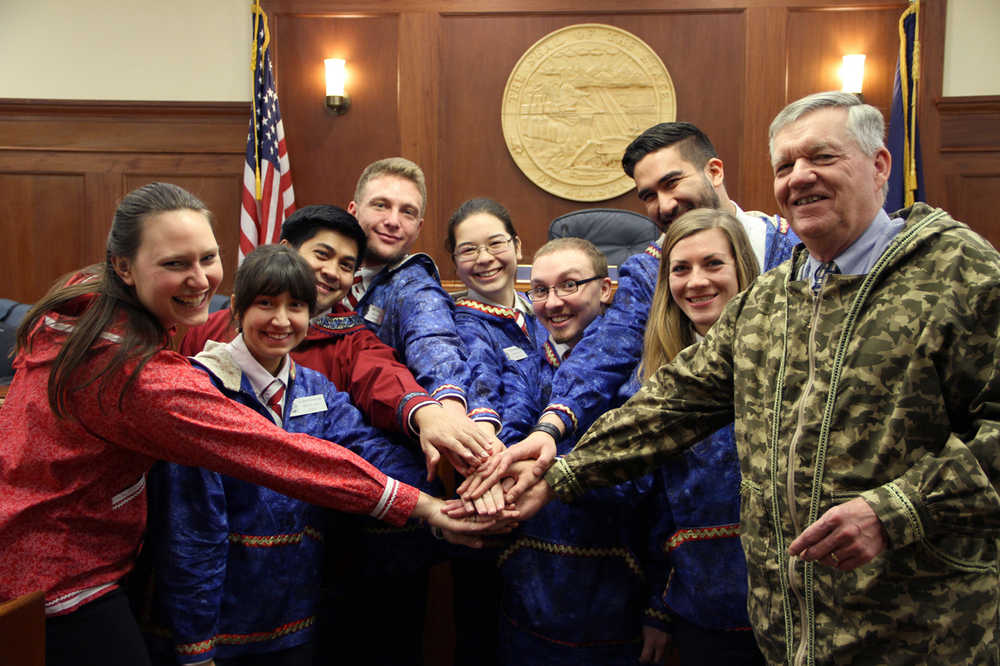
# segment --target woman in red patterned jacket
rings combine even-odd
[[[443,503],[387,476],[351,452],[323,440],[284,431],[253,410],[227,399],[182,356],[167,348],[173,327],[204,324],[211,298],[223,275],[208,210],[196,197],[174,185],[154,183],[129,192],[118,207],[108,239],[105,263],[86,268],[51,292],[29,312],[19,330],[14,377],[0,419],[0,602],[42,588],[46,596],[48,664],[148,664],[148,657],[118,581],[131,570],[146,520],[145,475],[156,458],[209,468],[315,503],[354,513],[365,513],[399,526],[411,515],[450,530],[473,531],[477,526],[450,520],[440,511]]]

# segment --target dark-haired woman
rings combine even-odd
[[[149,475],[151,543],[156,561],[158,606],[173,638],[171,662],[200,663],[213,658],[217,666],[244,666],[265,658],[270,666],[309,666],[312,662],[323,550],[324,510],[262,486],[202,468],[159,462]],[[209,341],[193,361],[224,395],[252,409],[286,430],[337,441],[391,474],[408,463],[407,471],[419,478],[423,466],[413,456],[392,456],[400,450],[369,425],[348,398],[320,373],[294,363],[289,354],[306,336],[311,314],[317,307],[317,292],[309,264],[293,249],[280,245],[267,245],[252,251],[237,270],[230,312],[239,332],[229,344]]]
[[[260,414],[221,395],[205,375],[167,347],[175,325],[196,326],[206,320],[209,302],[223,275],[208,211],[198,199],[174,185],[154,183],[127,194],[115,213],[103,264],[88,267],[51,291],[27,316],[19,329],[15,373],[0,418],[0,602],[38,589],[45,591],[47,659],[50,665],[93,663],[131,665],[149,661],[118,581],[131,570],[145,523],[145,475],[156,458],[218,470],[315,503],[400,524],[412,515],[451,530],[475,529],[466,524],[450,522],[440,513],[441,502],[390,478],[346,449],[303,435],[284,432]]]

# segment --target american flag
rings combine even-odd
[[[240,261],[258,245],[274,243],[279,240],[282,222],[295,210],[294,198],[288,154],[275,86],[269,49],[269,34],[266,15],[258,2],[251,9],[254,50],[252,81],[252,113],[248,134],[242,194],[239,253]]]

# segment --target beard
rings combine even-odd
[[[721,201],[718,194],[706,176],[701,173],[702,183],[702,187],[695,197],[689,202],[682,204],[678,204],[673,213],[669,218],[660,218],[659,223],[659,228],[664,232],[670,224],[682,215],[691,210],[699,208],[721,209]]]

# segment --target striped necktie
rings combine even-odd
[[[347,295],[347,299],[352,309],[356,308],[358,303],[364,294],[364,290],[363,279],[361,273],[357,272],[354,277],[352,286]]]
[[[283,412],[281,402],[283,398],[285,390],[285,386],[280,379],[275,379],[269,386],[267,390],[272,390],[272,387],[277,387],[273,392],[266,400],[267,407],[281,420],[283,416]]]
[[[531,336],[528,330],[526,323],[526,319],[523,313],[519,310],[515,310],[515,321],[527,338],[530,340]]]
[[[829,274],[840,274],[840,269],[833,260],[820,264],[815,270],[813,275],[812,290],[817,294],[825,281],[826,276]]]

